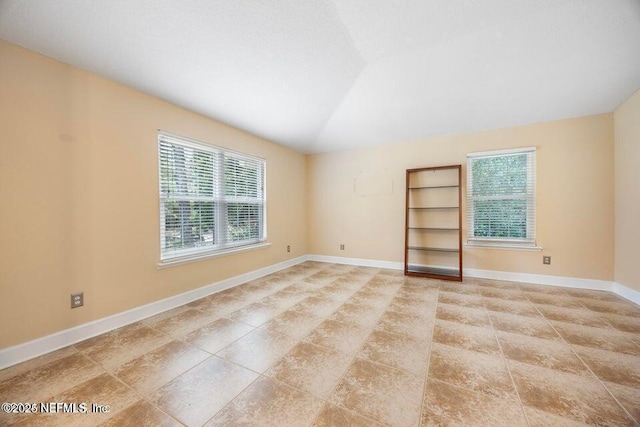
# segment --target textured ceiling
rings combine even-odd
[[[0,38],[103,76],[303,152],[320,152],[420,139],[430,136],[482,130],[612,111],[640,86],[640,0],[233,0],[223,1],[201,0],[0,0]]]

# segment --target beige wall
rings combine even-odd
[[[307,253],[306,235],[305,156],[96,76],[0,41],[0,253],[0,348],[20,343]],[[158,270],[159,251],[158,177],[157,166],[157,128],[267,158],[268,193],[267,210],[270,248]],[[73,310],[69,308],[71,291],[85,292],[85,307]],[[288,243],[293,252],[286,253]]]
[[[640,270],[638,264],[640,260],[640,115],[640,91],[638,91],[617,109],[614,113],[615,159],[615,281],[628,287],[640,291]]]
[[[464,182],[467,152],[530,146],[537,146],[538,243],[544,252],[480,249],[465,249],[464,265],[471,268],[610,280],[614,279],[614,115],[610,114],[462,135],[442,137],[366,149],[306,156],[96,76],[0,41],[0,194],[0,323],[0,348],[17,344],[307,253],[395,261],[403,261],[405,168],[463,163]],[[158,224],[157,128],[267,158],[269,248],[158,270],[159,250]],[[616,157],[616,281],[639,290],[637,270],[633,269],[634,243],[640,238],[637,224],[632,221],[639,205],[637,170],[640,98],[638,93],[615,113]],[[73,310],[69,309],[69,293],[80,290],[85,292],[85,307]],[[542,266],[542,254],[552,256],[552,266]]]
[[[453,136],[431,138],[421,141],[310,156],[308,163],[309,208],[308,213],[310,252],[315,254],[395,261],[403,261],[404,228],[405,170],[409,168],[456,164],[463,164],[463,192],[466,191],[466,153],[518,147],[537,146],[537,243],[545,249],[541,252],[470,248],[464,250],[464,268],[470,268],[607,280],[613,280],[614,211],[613,180],[613,114],[595,116]],[[552,255],[552,265],[542,265],[542,255]],[[339,250],[340,242],[346,245],[344,251]]]

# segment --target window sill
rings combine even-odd
[[[240,253],[266,248],[271,246],[271,243],[267,242],[262,242],[254,244],[230,248],[218,251],[205,253],[201,253],[190,255],[172,258],[160,261],[157,265],[157,269],[162,269],[185,264],[199,261],[201,260],[215,258]]]
[[[463,245],[465,249],[466,248],[496,249],[509,250],[535,251],[542,251],[544,248],[538,246],[532,245],[527,245],[515,244],[492,242],[468,242]]]

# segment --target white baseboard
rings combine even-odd
[[[307,260],[312,261],[331,263],[340,264],[344,264],[360,266],[391,269],[398,270],[403,270],[405,265],[401,262],[398,262],[357,258],[351,258],[332,256],[309,254],[311,255],[307,255]]]
[[[489,270],[469,269],[464,269],[464,273],[467,277],[482,278],[546,285],[584,289],[606,291],[612,292],[631,302],[640,305],[640,291],[635,290],[621,284],[611,281],[570,277],[507,272]]]
[[[306,261],[313,261],[399,270],[403,270],[405,264],[401,262],[317,255],[312,254],[302,256],[256,270],[139,307],[90,322],[21,344],[0,350],[0,370],[33,358],[130,324],[212,294],[247,282]],[[630,301],[640,305],[640,292],[615,282],[578,278],[474,269],[464,269],[463,274],[468,277],[484,278],[520,282],[609,291],[613,292]]]
[[[640,291],[635,290],[613,281],[613,292],[634,303],[640,305]]]
[[[500,280],[535,284],[557,286],[595,290],[612,291],[612,282],[601,280],[577,278],[562,276],[543,275],[537,274],[520,273],[475,269],[463,269],[464,276],[476,278],[480,278]]]
[[[80,325],[37,339],[0,350],[0,369],[5,368],[30,359],[59,349],[149,317],[188,303],[209,295],[247,282],[292,266],[307,260],[307,255],[275,264],[173,296],[162,300],[157,301],[100,319]]]
[[[595,290],[610,291],[634,303],[640,305],[640,292],[615,282],[603,280],[576,278],[570,277],[509,272],[490,270],[473,269],[465,268],[463,271],[463,277],[483,278],[517,282]],[[404,269],[404,262],[385,261],[368,259],[339,257],[319,255],[308,255],[306,259],[314,261],[363,266],[400,270]]]

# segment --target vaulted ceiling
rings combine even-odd
[[[640,0],[109,0],[0,0],[0,38],[100,75],[303,152],[321,152],[421,139],[429,136],[469,132],[613,111],[619,104],[640,87]]]

